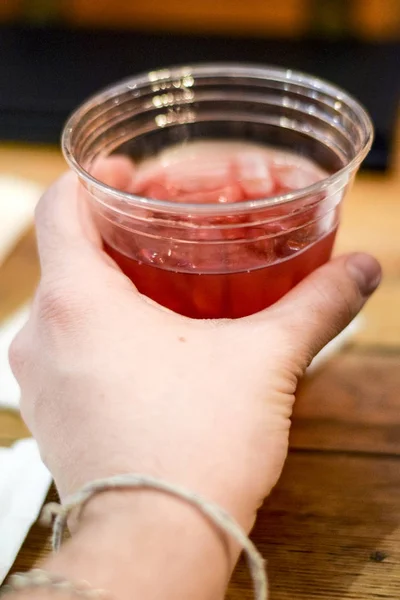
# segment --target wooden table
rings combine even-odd
[[[337,251],[364,249],[373,252],[382,262],[385,271],[382,286],[364,312],[365,326],[354,338],[351,344],[305,382],[298,395],[293,422],[290,454],[281,480],[260,513],[253,537],[268,562],[272,600],[350,599],[355,600],[383,599],[396,600],[400,598],[400,238],[400,155],[399,151],[392,173],[386,176],[364,175],[359,178],[347,200]],[[57,150],[4,146],[0,148],[0,164],[3,171],[17,174],[47,184],[65,168]],[[15,569],[31,568],[49,550],[48,531],[34,525],[15,564]],[[0,412],[0,444],[7,445],[27,433],[19,418],[13,413]],[[239,564],[228,595],[231,600],[251,598],[250,583],[244,564]],[[36,260],[28,253],[25,265],[16,264],[15,281]]]

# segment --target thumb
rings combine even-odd
[[[290,346],[294,349],[301,361],[310,362],[319,351],[351,322],[380,283],[381,277],[381,268],[377,260],[368,254],[358,253],[342,256],[329,262],[315,271],[276,304],[268,310],[270,317],[277,318],[282,325],[284,330],[289,336]]]

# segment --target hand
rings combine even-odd
[[[85,204],[79,201],[78,182],[72,174],[65,175],[44,196],[37,207],[36,220],[42,275],[29,320],[11,347],[10,361],[22,389],[21,408],[23,417],[38,442],[44,461],[52,472],[62,497],[94,479],[124,472],[146,472],[192,489],[225,507],[249,531],[258,508],[278,480],[287,452],[290,421],[297,383],[315,354],[351,321],[380,282],[380,266],[371,256],[361,254],[339,257],[316,271],[275,305],[254,316],[232,321],[198,321],[174,314],[143,297],[102,250],[101,243]]]
[[[37,230],[42,276],[29,321],[17,338],[11,349],[11,364],[22,388],[21,411],[38,444],[63,496],[92,479],[126,471],[148,472],[187,486],[225,505],[238,514],[253,518],[258,506],[276,483],[286,455],[291,414],[297,382],[314,355],[354,317],[379,282],[380,269],[375,260],[365,255],[341,257],[318,270],[278,303],[258,315],[240,320],[215,322],[191,320],[165,310],[139,294],[132,284],[102,251],[101,243],[85,205],[79,202],[76,177],[68,173],[44,195],[37,209]]]

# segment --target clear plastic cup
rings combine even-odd
[[[312,271],[329,259],[339,223],[342,200],[372,143],[373,129],[369,116],[361,105],[341,89],[314,77],[293,71],[267,67],[224,64],[207,64],[190,67],[174,67],[141,75],[114,85],[90,99],[71,116],[64,130],[62,144],[66,160],[79,176],[85,201],[89,203],[107,251],[142,293],[174,311],[193,318],[236,318],[255,313],[275,302]],[[323,179],[309,186],[272,197],[229,203],[185,203],[139,196],[131,193],[128,185],[119,189],[95,177],[98,164],[113,155],[123,155],[136,163],[155,155],[165,148],[196,140],[218,140],[264,144],[311,159],[327,173]]]

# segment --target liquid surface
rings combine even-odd
[[[260,215],[250,213],[243,228],[228,227],[235,222],[231,214],[220,218],[221,227],[203,231],[200,238],[185,244],[176,239],[176,231],[160,230],[155,226],[150,236],[140,236],[115,224],[115,231],[105,237],[105,249],[142,293],[174,311],[193,318],[237,318],[255,313],[274,303],[306,276],[330,258],[337,228],[337,211],[321,216],[314,198],[315,207],[306,212],[298,210],[292,214],[293,208],[290,204],[277,206],[273,216],[260,224]],[[327,173],[310,160],[272,148],[252,144],[216,142],[194,142],[167,149],[155,157],[132,166],[132,174],[126,190],[142,196],[179,203],[213,203],[226,204],[274,196],[311,185],[326,177]],[[252,227],[252,219],[259,222]]]

